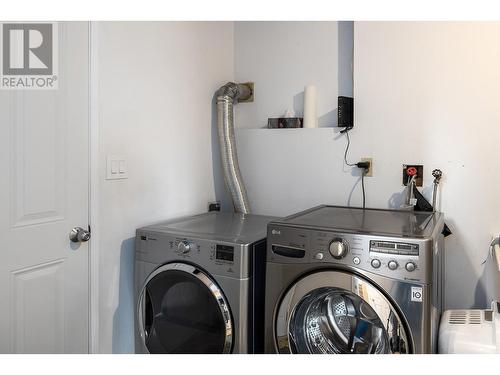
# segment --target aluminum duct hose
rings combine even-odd
[[[216,93],[217,97],[217,126],[223,172],[226,185],[231,195],[235,211],[238,213],[250,213],[250,210],[246,191],[240,171],[237,156],[234,131],[234,119],[233,106],[235,101],[248,99],[253,92],[249,86],[230,82],[221,87]]]

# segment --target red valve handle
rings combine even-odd
[[[408,167],[406,170],[407,175],[411,177],[412,176],[416,175],[417,173],[417,168],[413,167]]]

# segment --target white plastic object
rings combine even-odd
[[[448,310],[443,313],[440,326],[439,333],[438,352],[445,354],[489,354],[500,353],[500,302],[493,300],[490,310]]]
[[[499,272],[500,272],[500,244],[495,244],[493,248],[493,257],[496,262],[496,265]]]
[[[303,128],[317,128],[318,126],[316,102],[317,100],[317,91],[315,85],[307,85],[304,90],[304,105]]]

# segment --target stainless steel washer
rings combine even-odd
[[[435,353],[439,320],[442,307],[443,249],[443,214],[432,213],[325,206],[320,206],[283,219],[271,222],[268,226],[268,249],[266,271],[266,321],[265,344],[267,353]]]
[[[272,218],[264,216],[214,212],[165,222],[138,229],[136,237],[135,279],[136,321],[136,353],[244,353],[263,352],[264,280],[266,238],[266,226]]]

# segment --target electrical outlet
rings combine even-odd
[[[370,163],[370,166],[368,170],[366,171],[365,176],[366,177],[373,177],[373,158],[363,157],[365,158],[361,158],[361,161],[364,162],[366,162],[365,161]]]

